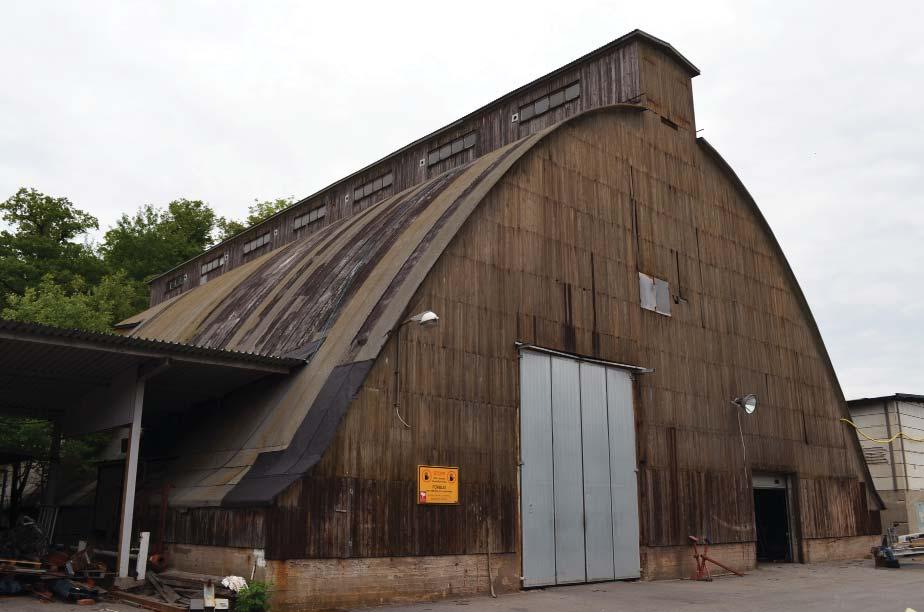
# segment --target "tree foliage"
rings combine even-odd
[[[58,283],[51,274],[46,275],[38,285],[26,289],[23,295],[11,294],[7,299],[6,307],[2,311],[2,318],[6,319],[38,323],[59,327],[101,332],[110,332],[114,324],[130,316],[137,311],[138,283],[132,282],[123,271],[105,276],[96,286],[90,286],[81,277],[76,277],[68,283]]]
[[[89,240],[90,232],[99,229],[98,219],[74,206],[67,198],[50,196],[31,188],[22,188],[0,205],[0,218],[4,227],[0,234],[0,316],[9,319],[100,332],[110,332],[113,325],[148,306],[147,280],[189,259],[211,246],[219,233],[227,234],[230,222],[218,217],[209,205],[201,200],[177,199],[162,207],[144,205],[132,215],[123,214],[107,232],[98,248]],[[29,481],[46,470],[52,432],[49,421],[0,416],[0,448],[35,457],[20,464],[15,506]],[[108,437],[104,434],[62,440],[61,463],[66,480],[92,474],[92,461]],[[290,198],[253,203],[245,224],[254,224],[291,204]]]
[[[243,222],[234,220],[230,220],[223,217],[219,219],[218,223],[221,239],[224,240],[231,237],[289,207],[294,203],[294,198],[290,197],[286,198],[277,198],[273,200],[263,200],[255,199],[253,204],[248,207],[248,215]]]
[[[28,287],[36,285],[48,274],[53,274],[59,281],[68,282],[78,276],[95,283],[104,274],[103,266],[89,242],[77,240],[86,237],[87,232],[99,228],[98,219],[75,207],[67,198],[49,196],[32,189],[22,188],[0,205],[0,218],[9,227],[0,232],[0,293],[23,294]]]
[[[143,206],[131,217],[124,213],[113,227],[106,232],[101,251],[109,270],[124,270],[129,278],[141,282],[145,282],[200,253],[214,243],[213,237],[219,219],[209,205],[200,200],[179,199],[171,202],[163,209],[148,205]]]

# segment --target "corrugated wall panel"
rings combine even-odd
[[[579,367],[577,361],[551,356],[552,394],[552,441],[554,473],[555,549],[557,584],[561,584],[586,581],[585,565],[582,456]]]
[[[523,563],[524,586],[555,584],[555,533],[553,502],[554,496],[552,455],[549,451],[552,447],[552,421],[550,360],[548,356],[525,352],[521,356],[521,443],[523,462],[521,467]]]
[[[614,580],[613,517],[612,512],[609,437],[607,410],[606,369],[600,365],[581,363],[580,368],[580,393],[583,440],[583,473],[585,529],[586,569],[588,581]]]
[[[636,460],[635,427],[632,399],[632,381],[630,375],[623,371],[611,368],[606,372],[611,479],[613,539],[615,574],[616,578],[635,578],[640,576],[638,498]]]

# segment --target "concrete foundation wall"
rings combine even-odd
[[[688,578],[695,572],[695,562],[692,556],[692,548],[688,546],[672,546],[670,547],[642,547],[642,579],[647,580],[676,579]],[[756,562],[756,549],[754,543],[713,545],[709,547],[709,556],[737,571],[746,572],[754,569]],[[715,575],[725,573],[722,569],[713,565],[709,565],[710,572]]]
[[[267,579],[273,583],[273,608],[289,611],[310,611],[346,608],[391,603],[402,603],[490,593],[486,555],[466,555],[345,559],[310,559],[267,562]],[[516,591],[520,585],[517,557],[513,553],[491,556],[491,572],[496,593]]]
[[[827,561],[847,560],[867,558],[871,556],[870,548],[879,545],[882,537],[874,534],[874,536],[864,536],[833,538],[809,539],[801,541],[802,558],[805,563],[813,563]]]
[[[337,559],[268,560],[261,568],[260,551],[242,548],[172,545],[168,549],[171,565],[179,570],[221,576],[231,574],[266,580],[272,584],[274,607],[282,610],[312,612],[328,609],[433,600],[490,593],[487,555],[463,555]],[[642,580],[687,579],[695,568],[691,546],[641,547]],[[800,545],[805,563],[865,558],[870,555],[870,547],[879,544],[879,536],[853,537],[803,540]],[[710,545],[709,556],[738,571],[749,572],[756,568],[756,549],[754,543]],[[491,575],[496,593],[512,592],[520,589],[519,562],[516,554],[501,554],[491,556]],[[721,568],[709,566],[714,576],[725,572]]]
[[[252,549],[183,545],[169,545],[168,550],[171,567],[179,570],[218,576],[236,575],[268,581],[272,586],[274,609],[290,611],[310,611],[382,604],[432,600],[449,597],[459,597],[490,593],[487,555],[471,555],[338,559],[268,560],[261,568],[260,553]],[[515,554],[501,554],[491,556],[491,572],[496,593],[516,591],[520,588],[519,563]]]

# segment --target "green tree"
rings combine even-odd
[[[34,189],[23,187],[0,205],[0,218],[9,227],[0,232],[0,294],[23,294],[27,287],[38,284],[45,275],[51,273],[60,281],[68,281],[79,276],[95,283],[104,273],[104,266],[87,240],[86,233],[99,227],[97,218],[75,207],[67,198],[48,196]],[[84,242],[77,242],[83,236]]]
[[[131,217],[123,214],[114,227],[107,231],[100,249],[109,270],[124,270],[130,279],[143,283],[200,253],[213,244],[218,218],[209,205],[200,200],[179,199],[171,202],[163,209],[148,205],[142,207]]]
[[[248,207],[248,216],[243,222],[221,217],[218,222],[218,227],[220,231],[220,239],[224,240],[231,237],[289,207],[295,202],[293,197],[261,201],[256,198],[253,204]]]
[[[96,286],[89,286],[81,277],[75,277],[67,284],[57,282],[51,274],[46,275],[38,285],[26,289],[23,295],[9,294],[1,316],[6,319],[39,323],[58,327],[110,333],[114,324],[137,311],[138,283],[128,279],[125,273],[121,271],[102,278]]]
[[[20,505],[29,483],[35,481],[34,474],[40,482],[45,482],[49,463],[53,429],[51,421],[21,417],[0,416],[0,450],[20,453],[25,457],[16,468],[15,487],[13,482],[8,483],[10,495],[8,499],[12,525],[20,509]],[[92,478],[95,470],[94,461],[111,437],[110,433],[103,432],[61,439],[59,460],[61,468],[59,483],[66,490],[67,484]]]

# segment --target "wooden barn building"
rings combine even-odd
[[[803,293],[761,212],[728,163],[697,133],[691,84],[699,70],[666,42],[636,30],[389,155],[152,281],[150,308],[118,326],[129,339],[167,341],[166,347],[193,346],[218,360],[253,352],[264,374],[228,378],[220,368],[150,369],[130,380],[156,391],[156,411],[137,398],[128,462],[143,424],[134,527],[166,542],[173,565],[199,572],[263,576],[274,584],[282,609],[310,609],[437,597],[598,580],[677,578],[691,573],[690,535],[710,538],[714,557],[745,571],[761,559],[800,562],[863,556],[879,530],[879,500],[853,430],[838,420],[848,415],[842,391]]]

